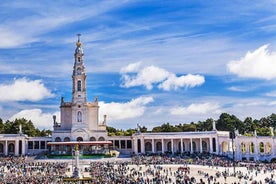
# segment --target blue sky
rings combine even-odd
[[[128,129],[135,128],[137,123],[150,128],[167,122],[174,124],[195,122],[212,118],[217,119],[222,112],[233,114],[242,120],[248,116],[258,119],[276,112],[276,1],[171,1],[72,1],[3,1],[0,5],[0,117],[5,120],[23,117],[31,120],[40,128],[47,128],[52,129],[52,117],[55,113],[59,118],[59,105],[61,96],[65,96],[65,101],[71,101],[72,83],[71,78],[74,60],[73,56],[78,33],[82,34],[81,38],[85,55],[88,97],[89,101],[93,101],[97,95],[100,103],[100,122],[103,115],[107,113],[107,124],[116,128]]]

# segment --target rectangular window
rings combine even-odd
[[[132,141],[131,140],[127,140],[127,149],[132,149]]]
[[[121,140],[121,149],[125,149],[126,148],[125,141],[126,140]]]
[[[77,91],[81,91],[81,81],[78,81],[77,84]]]
[[[39,149],[39,141],[34,141],[34,149]]]
[[[115,140],[115,148],[119,148],[119,140]]]
[[[28,141],[28,149],[33,149],[33,141]]]
[[[45,149],[46,145],[45,141],[41,141],[41,149]]]

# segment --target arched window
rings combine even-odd
[[[244,142],[242,142],[241,145],[241,151],[243,154],[246,153],[246,146]]]
[[[264,154],[265,150],[264,149],[264,143],[262,142],[260,142],[259,147],[260,154]]]
[[[55,140],[55,142],[61,142],[61,138],[60,137],[56,137]]]
[[[78,81],[77,84],[77,91],[81,91],[81,81]]]
[[[270,142],[267,142],[265,145],[265,153],[267,154],[271,154],[272,152],[272,147]]]
[[[78,110],[77,117],[77,122],[82,122],[82,113],[79,111]]]
[[[90,137],[90,141],[96,141],[96,138],[94,137]]]
[[[254,143],[252,141],[249,146],[250,152],[251,154],[254,153]]]
[[[64,140],[64,142],[70,142],[70,138],[69,137],[65,137]]]
[[[97,140],[100,141],[105,141],[105,138],[103,137],[101,137]]]
[[[81,137],[77,137],[77,141],[83,141],[83,138]]]

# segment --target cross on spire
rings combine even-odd
[[[78,43],[80,40],[80,38],[81,34],[79,33],[77,34],[78,38]]]

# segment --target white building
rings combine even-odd
[[[49,151],[53,154],[72,154],[73,147],[78,144],[80,147],[81,153],[86,154],[102,153],[108,150],[110,146],[122,153],[133,154],[161,153],[182,154],[207,153],[226,156],[233,157],[233,149],[236,160],[265,160],[269,161],[276,158],[276,144],[274,135],[261,137],[256,135],[249,137],[243,136],[236,133],[235,139],[230,139],[229,132],[223,131],[217,131],[214,122],[212,131],[194,132],[176,132],[144,133],[138,132],[130,136],[120,136],[108,137],[106,129],[106,115],[103,122],[99,122],[99,106],[97,96],[92,103],[87,101],[86,82],[86,77],[84,61],[84,54],[79,36],[78,38],[74,55],[74,62],[72,78],[72,98],[71,102],[66,102],[61,98],[60,106],[61,118],[61,122],[56,122],[56,117],[53,117],[54,121],[53,132],[52,137],[29,137],[21,133],[17,134],[0,134],[0,155],[14,155],[37,154],[43,151]]]

